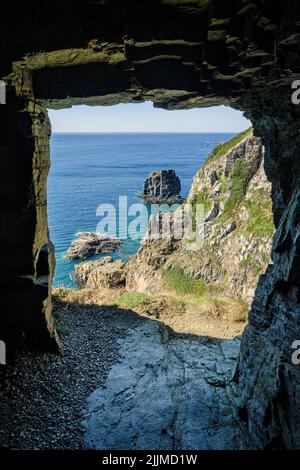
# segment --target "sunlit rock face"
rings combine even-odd
[[[272,264],[260,279],[242,344],[238,370],[234,378],[241,390],[240,413],[251,431],[254,447],[300,447],[299,367],[291,362],[292,342],[300,337],[299,282],[299,223],[300,201],[299,189],[300,167],[298,162],[300,145],[299,122],[300,107],[291,102],[291,83],[299,77],[300,36],[299,32],[300,4],[295,0],[275,3],[270,0],[243,1],[199,0],[157,0],[142,2],[137,0],[67,1],[46,1],[42,3],[28,1],[17,7],[12,3],[7,5],[0,32],[0,62],[1,78],[7,82],[7,105],[0,105],[1,198],[0,259],[1,297],[1,337],[11,345],[24,343],[31,347],[50,350],[58,350],[51,314],[51,288],[54,266],[53,248],[48,236],[46,196],[46,182],[49,166],[49,142],[50,128],[45,107],[66,107],[76,103],[103,104],[152,100],[156,106],[172,109],[182,109],[224,103],[245,111],[266,148],[265,167],[268,178],[272,182],[274,216],[277,229],[273,247]]]
[[[167,170],[153,171],[149,176],[144,182],[141,198],[147,203],[153,204],[158,203],[162,203],[166,202],[171,204],[174,203],[182,203],[184,199],[180,196],[181,188],[180,178],[176,175],[175,170],[169,169]]]
[[[162,237],[151,237],[151,224],[149,224],[148,236],[143,240],[139,249],[127,264],[126,286],[128,290],[158,292],[166,290],[164,274],[166,270],[179,267],[186,275],[203,282],[209,292],[242,301],[249,308],[252,302],[259,275],[264,272],[269,263],[274,230],[271,195],[271,184],[267,180],[264,170],[264,148],[259,137],[254,137],[251,128],[215,148],[195,175],[185,205],[180,207],[187,209],[188,203],[195,213],[198,204],[204,207],[204,241],[197,246],[189,244],[186,239],[179,240],[175,229],[168,241],[165,236],[165,231],[161,229]],[[181,219],[179,208],[175,213],[178,223]]]
[[[108,235],[104,234],[93,232],[79,232],[76,239],[72,241],[65,258],[74,260],[77,259],[85,259],[104,253],[113,253],[122,243],[121,241],[115,238],[107,236]]]

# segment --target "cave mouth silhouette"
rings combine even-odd
[[[49,168],[49,143],[50,127],[46,108],[68,107],[74,104],[109,105],[124,102],[138,102],[150,100],[157,106],[169,109],[179,109],[226,104],[243,111],[253,124],[255,134],[261,137],[265,148],[265,170],[272,187],[273,212],[276,231],[273,243],[272,262],[258,282],[247,326],[244,331],[236,379],[241,391],[238,408],[252,430],[256,448],[300,448],[299,419],[299,369],[291,361],[291,344],[300,337],[300,282],[299,229],[300,195],[299,188],[300,106],[292,102],[293,86],[300,78],[298,61],[300,42],[299,34],[300,2],[289,0],[275,4],[269,0],[227,1],[152,0],[143,3],[136,0],[69,1],[48,0],[40,4],[30,1],[17,7],[12,3],[7,6],[1,30],[0,78],[7,84],[5,105],[0,105],[2,183],[0,188],[1,220],[1,339],[11,346],[20,345],[44,351],[59,351],[59,346],[53,326],[51,300],[54,261],[53,250],[48,231],[46,185]]]
[[[269,142],[273,145],[274,127],[268,143],[268,135],[271,131],[269,123],[264,130],[267,91],[262,84],[259,96],[254,95],[257,90],[247,89],[244,83],[240,92],[234,87],[228,91],[228,82],[212,83],[202,97],[197,91],[195,71],[184,62],[158,56],[156,50],[152,50],[148,44],[136,49],[155,57],[153,68],[149,69],[147,60],[144,71],[142,64],[132,69],[128,68],[128,54],[134,51],[126,39],[124,45],[114,47],[109,43],[85,50],[65,50],[36,53],[14,64],[14,76],[8,87],[8,118],[6,123],[7,137],[13,135],[16,141],[12,153],[15,158],[24,155],[19,173],[24,177],[16,195],[22,203],[16,202],[16,210],[12,215],[13,235],[19,239],[22,231],[24,236],[15,244],[18,248],[11,267],[11,274],[5,281],[8,288],[22,292],[13,306],[8,299],[7,306],[11,313],[5,317],[3,336],[8,338],[8,344],[26,343],[28,348],[59,350],[59,342],[53,327],[51,300],[52,283],[54,270],[54,253],[48,230],[46,185],[50,164],[50,153],[49,140],[51,129],[47,109],[62,109],[78,104],[109,106],[121,103],[136,103],[151,100],[155,106],[171,110],[204,107],[216,104],[229,104],[234,109],[242,110],[253,123],[254,129],[262,138],[266,146],[266,172],[272,182],[281,175],[275,172]],[[184,47],[171,42],[175,53],[180,50],[183,55],[187,55],[201,46],[184,42]],[[283,210],[281,199],[274,210],[275,224]],[[286,93],[287,83],[279,83],[279,92]],[[272,101],[270,112],[276,120],[276,107]],[[22,208],[21,217],[16,217],[16,211]],[[135,72],[138,78],[136,86],[133,76]],[[285,176],[290,180],[292,175],[285,172]],[[264,115],[259,115],[260,105]],[[143,78],[145,85],[139,84]]]

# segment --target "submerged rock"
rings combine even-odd
[[[77,239],[72,242],[70,247],[67,252],[66,258],[71,260],[78,259],[84,259],[103,253],[111,253],[115,251],[123,242],[113,237],[109,237],[108,235],[91,232],[80,232]]]
[[[141,197],[145,202],[152,203],[177,203],[181,204],[184,199],[180,196],[181,186],[180,180],[173,169],[169,169],[167,170],[153,171],[145,181],[144,183],[142,196]]]
[[[111,256],[106,256],[97,260],[88,261],[78,264],[74,267],[76,271],[72,274],[72,278],[80,287],[95,288],[99,287],[116,288],[125,284],[125,274],[123,269],[125,265],[122,260],[118,259],[115,262]]]

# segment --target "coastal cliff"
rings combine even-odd
[[[126,268],[126,286],[128,291],[150,292],[167,289],[181,282],[188,282],[195,279],[202,283],[203,290],[220,294],[244,301],[247,305],[251,303],[259,275],[264,271],[270,261],[271,243],[274,230],[272,215],[271,188],[264,171],[264,149],[259,138],[253,135],[252,129],[248,129],[229,141],[216,147],[195,176],[186,202],[192,205],[203,204],[205,211],[205,229],[203,246],[197,251],[188,250],[185,241],[154,239],[146,237],[137,253],[129,262]]]

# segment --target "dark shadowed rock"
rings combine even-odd
[[[141,196],[144,201],[150,203],[161,203],[165,202],[170,203],[182,203],[184,199],[180,196],[181,186],[180,180],[173,169],[165,170],[153,171],[145,181],[144,183],[142,196]]]
[[[66,259],[84,259],[103,253],[111,253],[115,251],[123,242],[117,239],[104,234],[100,234],[92,232],[80,232],[77,239],[72,242],[70,247],[67,252]]]

